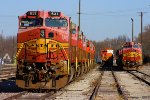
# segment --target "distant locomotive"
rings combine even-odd
[[[28,12],[21,16],[19,16],[19,27],[17,37],[17,46],[18,44],[16,58],[17,56],[17,65],[16,80],[16,84],[20,87],[24,89],[58,89],[64,86],[75,78],[88,71],[93,67],[94,63],[95,46],[93,45],[91,41],[87,40],[83,33],[78,31],[78,26],[77,26],[72,22],[70,17],[66,16],[61,12],[43,11],[28,11]]]
[[[118,66],[120,66],[125,69],[133,69],[137,68],[136,69],[140,66],[142,65],[142,51],[141,44],[132,42],[126,42],[122,47],[122,48],[116,51],[116,62]]]
[[[113,64],[113,58],[114,52],[113,54],[113,49],[109,48],[105,49],[100,51],[101,61],[102,59],[102,65],[105,66],[112,66]]]

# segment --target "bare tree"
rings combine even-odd
[[[7,52],[9,54],[12,59],[13,59],[13,56],[15,56],[17,49],[16,50],[17,46],[17,40],[16,36],[10,36],[4,37],[1,33],[0,36],[0,58],[2,58]]]

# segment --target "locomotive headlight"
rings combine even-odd
[[[54,33],[52,32],[51,31],[48,35],[49,38],[53,38],[54,37]]]
[[[30,70],[33,68],[30,66],[26,66],[27,69]]]
[[[45,38],[45,31],[46,30],[42,29],[40,31],[40,37]]]

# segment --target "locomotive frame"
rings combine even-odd
[[[19,27],[17,37],[17,55],[16,53],[17,61],[16,84],[20,87],[24,89],[58,89],[63,87],[71,81],[90,70],[94,65],[94,60],[95,48],[91,41],[87,40],[83,33],[78,31],[78,26],[76,25],[72,22],[70,17],[66,16],[61,12],[43,11],[28,11],[27,13],[21,16],[19,16]]]
[[[141,67],[139,66],[142,66],[143,59],[142,58],[142,48],[140,43],[128,42],[124,43],[124,44],[120,50],[119,48],[116,52],[116,62],[119,67],[121,67],[126,70],[139,70],[137,69]]]

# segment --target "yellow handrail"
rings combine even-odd
[[[68,67],[67,70],[68,68],[68,74],[70,74],[70,61],[66,52],[64,48],[61,44],[62,43],[58,43],[57,41],[58,46],[59,44],[60,49],[61,49],[65,52],[65,56],[66,54],[68,61],[68,65],[67,63]]]
[[[67,55],[67,60],[68,58],[68,56],[64,48],[61,44],[62,43],[57,43],[62,50],[63,48],[63,52],[64,50],[66,57]]]
[[[21,43],[21,45],[19,49],[16,54],[16,59],[18,57],[24,45],[24,43]]]

